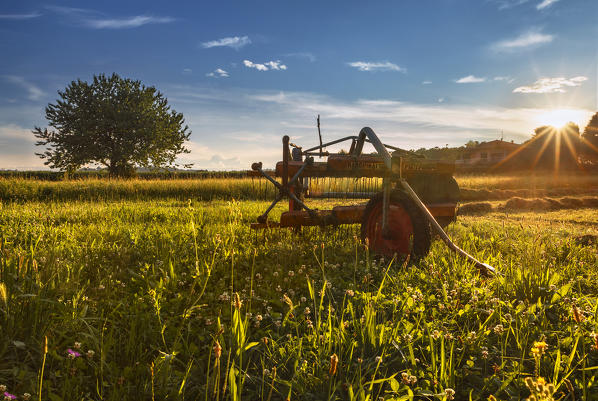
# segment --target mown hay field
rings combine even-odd
[[[428,257],[408,265],[372,257],[360,242],[358,225],[339,230],[306,229],[300,235],[288,230],[253,233],[248,227],[269,203],[251,199],[250,180],[215,180],[204,191],[223,191],[209,198],[187,186],[200,185],[193,181],[71,181],[54,183],[49,197],[46,181],[0,180],[0,385],[16,397],[49,400],[225,400],[400,399],[451,400],[476,399],[519,400],[542,388],[565,400],[598,399],[598,208],[590,206],[572,209],[514,210],[497,205],[463,215],[447,229],[450,236],[472,255],[496,267],[503,275],[487,279],[436,240]],[[595,180],[586,177],[577,187],[585,195],[596,189]],[[488,185],[488,190],[530,189],[525,180],[518,185]],[[485,189],[482,178],[459,182],[473,190]]]

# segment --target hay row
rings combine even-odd
[[[481,214],[488,213],[495,211],[548,211],[564,209],[598,208],[598,197],[584,197],[580,198],[564,197],[559,199],[551,198],[542,198],[526,199],[519,197],[514,197],[503,203],[494,205],[489,202],[474,202],[461,205],[458,212],[459,215]]]

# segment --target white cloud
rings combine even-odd
[[[535,7],[539,10],[541,10],[546,8],[560,0],[544,0]]]
[[[174,22],[176,20],[171,17],[159,17],[141,15],[137,16],[134,16],[122,18],[92,19],[86,19],[83,24],[95,29],[121,29],[134,28],[149,24],[161,24]]]
[[[75,22],[92,29],[126,29],[135,28],[149,24],[161,24],[174,22],[176,19],[172,17],[159,17],[144,15],[116,18],[110,17],[103,13],[95,10],[89,9],[58,6],[46,6],[46,8],[52,11],[66,16],[77,21]]]
[[[188,68],[184,68],[183,71],[184,74],[190,74],[192,73],[192,69]]]
[[[484,77],[477,77],[473,75],[469,75],[455,80],[454,82],[459,83],[481,83],[486,81],[486,78]]]
[[[211,72],[205,75],[209,77],[218,78],[222,77],[224,78],[229,77],[229,73],[226,71],[220,68],[218,68],[212,72]]]
[[[426,80],[427,81],[423,81],[422,84],[423,85],[428,85],[432,84],[432,81]]]
[[[281,63],[279,60],[266,62],[262,64],[260,63],[253,63],[252,61],[248,60],[243,60],[243,64],[247,67],[250,68],[254,68],[258,70],[258,71],[279,70],[287,70],[287,66]]]
[[[578,76],[568,79],[563,77],[549,78],[542,78],[538,80],[533,84],[528,86],[523,86],[513,89],[514,93],[566,93],[566,87],[575,87],[579,86],[589,78],[582,76]]]
[[[552,42],[556,36],[549,34],[545,34],[536,29],[532,29],[514,38],[499,41],[492,45],[492,49],[498,52],[505,52],[514,51],[537,46]]]
[[[296,52],[294,53],[288,53],[283,56],[287,57],[291,57],[300,58],[306,59],[312,63],[316,61],[316,56],[309,52]]]
[[[509,76],[497,76],[492,79],[495,81],[504,81],[510,83],[514,82],[514,78],[513,78]]]
[[[498,8],[499,10],[503,10],[518,6],[523,4],[527,2],[529,0],[494,0],[494,2],[498,4]]]
[[[11,75],[3,76],[7,81],[17,85],[25,89],[28,93],[28,99],[33,100],[38,100],[44,96],[45,92],[40,89],[40,88],[24,79],[23,77]]]
[[[391,71],[406,72],[406,69],[388,61],[384,62],[371,62],[358,61],[354,62],[348,62],[347,64],[352,67],[356,68],[360,71]]]
[[[216,40],[205,42],[201,44],[203,48],[224,47],[229,47],[237,50],[247,45],[252,43],[249,37],[245,36],[240,37],[234,36],[236,37],[227,37]]]
[[[29,19],[36,18],[42,16],[42,14],[37,12],[32,12],[34,13],[22,14],[0,14],[0,19],[19,20]]]

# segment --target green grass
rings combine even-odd
[[[598,234],[598,210],[465,216],[449,227],[449,235],[468,252],[499,269],[505,276],[486,280],[436,240],[428,257],[407,267],[387,260],[374,260],[357,240],[358,225],[340,231],[309,229],[298,235],[288,230],[255,233],[247,227],[268,204],[260,201],[201,201],[191,192],[192,202],[175,199],[183,196],[182,190],[170,199],[152,199],[139,181],[115,183],[139,192],[139,196],[115,201],[99,196],[102,201],[11,201],[0,204],[0,383],[12,394],[30,393],[35,400],[118,400],[357,399],[451,399],[478,399],[518,400],[530,395],[524,379],[542,377],[555,386],[557,397],[567,400],[593,399],[598,391],[598,351],[596,345],[598,294],[597,247],[581,240]],[[543,355],[531,355],[535,341],[549,344]],[[77,191],[76,183],[68,182],[56,190]],[[82,355],[69,359],[68,348]],[[331,368],[333,354],[339,359],[335,370]]]

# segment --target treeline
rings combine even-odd
[[[0,178],[14,178],[30,179],[46,181],[59,181],[67,179],[77,180],[109,178],[108,170],[99,170],[95,171],[83,170],[68,174],[64,172],[56,171],[28,171],[6,170],[0,170]],[[246,170],[238,171],[216,171],[198,170],[188,171],[180,170],[178,171],[137,171],[135,178],[146,180],[161,180],[184,179],[203,179],[226,178],[242,178],[247,176]]]

